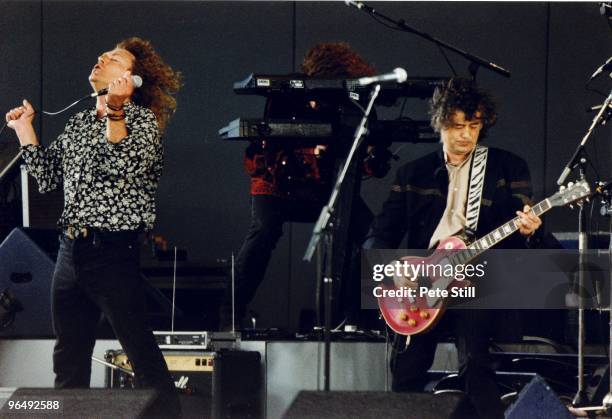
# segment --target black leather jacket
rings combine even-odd
[[[398,169],[391,191],[383,206],[382,212],[376,217],[365,244],[365,248],[391,249],[399,247],[406,237],[405,249],[426,249],[446,207],[449,180],[442,149],[406,164]],[[476,237],[483,236],[516,216],[515,211],[522,210],[525,204],[532,205],[532,188],[529,170],[525,161],[512,153],[497,148],[489,148],[488,158],[479,219]],[[497,248],[526,248],[526,240],[521,234],[515,233],[499,244]]]

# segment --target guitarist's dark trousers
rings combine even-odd
[[[448,309],[439,324],[426,333],[412,336],[410,343],[406,348],[404,336],[397,335],[394,344],[391,365],[393,391],[404,392],[423,391],[428,381],[427,372],[433,364],[437,343],[449,334],[454,337],[458,352],[460,384],[481,418],[485,419],[504,418],[504,410],[500,400],[500,393],[497,385],[489,351],[490,340],[499,310]]]

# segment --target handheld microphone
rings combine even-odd
[[[133,85],[136,89],[141,87],[143,83],[143,79],[138,75],[132,75],[131,77]],[[100,96],[106,95],[108,92],[108,88],[104,88],[92,94],[89,96],[93,98]]]
[[[365,6],[364,5],[362,2],[358,1],[348,0],[344,0],[345,5],[351,7],[349,6],[353,6],[357,8],[357,9],[361,9]]]
[[[406,70],[399,67],[395,69],[394,68],[393,72],[370,77],[364,77],[357,79],[357,85],[361,86],[365,86],[373,83],[390,82],[402,83],[406,81],[408,76]]]
[[[596,78],[597,77],[602,73],[607,71],[612,70],[612,57],[609,57],[607,61],[598,68],[592,75],[589,80],[589,82]]]
[[[358,10],[362,10],[370,14],[375,14],[375,9],[371,7],[360,1],[348,0],[344,0],[345,5],[350,7],[354,7],[358,9]]]

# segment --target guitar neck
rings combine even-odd
[[[453,264],[463,264],[467,263],[481,254],[485,251],[494,246],[515,232],[520,229],[520,217],[517,216],[511,220],[474,242],[465,249],[452,256]],[[540,216],[552,208],[552,206],[548,198],[531,207],[533,208],[531,210],[535,215]]]

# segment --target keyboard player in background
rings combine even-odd
[[[283,94],[269,97],[265,109],[265,118],[290,119],[318,122],[330,122],[337,128],[341,120],[353,127],[346,130],[349,138],[335,138],[330,144],[306,147],[284,142],[260,141],[252,142],[245,151],[244,161],[246,170],[251,179],[251,221],[249,229],[236,259],[235,270],[235,305],[236,321],[238,326],[263,279],[273,251],[282,235],[284,222],[315,222],[323,206],[329,198],[336,176],[336,172],[343,158],[347,155],[354,129],[361,117],[360,111],[345,95],[332,97]],[[315,44],[306,54],[301,65],[302,76],[329,79],[353,78],[374,75],[376,69],[343,42]],[[348,228],[348,214],[353,213],[352,221],[365,219],[358,224],[362,230],[368,227],[372,213],[358,196],[362,168],[354,166],[345,188],[344,199],[340,198],[339,214],[341,227],[334,236],[334,274],[338,277],[348,276],[351,244],[367,233],[357,228]],[[343,296],[344,311],[355,312],[359,307],[359,284],[355,284],[353,292],[343,283],[343,292],[356,293],[351,297]],[[220,316],[220,330],[231,330],[231,292],[228,291]],[[361,153],[359,166],[366,156],[365,148]]]

